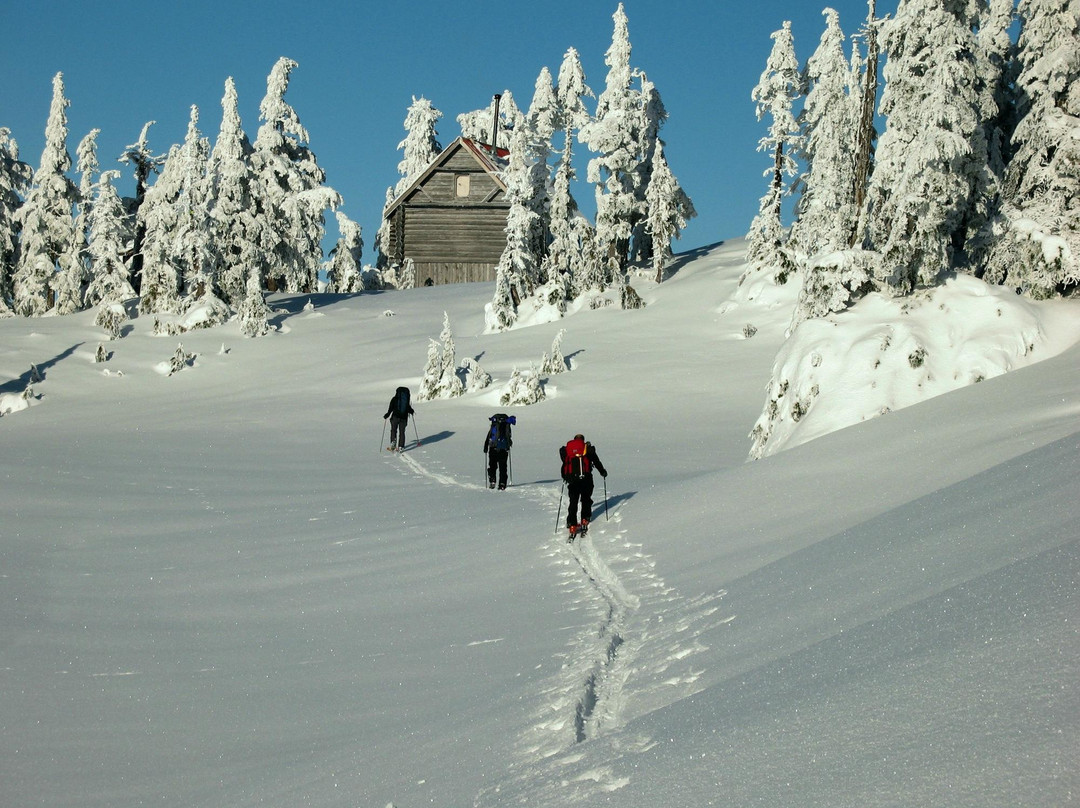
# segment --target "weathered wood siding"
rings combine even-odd
[[[494,270],[506,245],[505,227],[509,206],[504,193],[492,177],[479,166],[475,158],[463,149],[458,149],[401,203],[390,219],[391,237],[398,263],[410,258],[415,262],[417,284],[438,284],[495,280]],[[462,177],[466,177],[468,195],[458,195],[463,188]]]

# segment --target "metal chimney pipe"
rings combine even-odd
[[[499,110],[501,94],[495,94],[493,97],[493,118],[491,134],[491,153],[493,157],[497,155],[497,145],[499,125]]]

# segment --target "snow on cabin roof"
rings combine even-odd
[[[383,217],[389,216],[415,189],[426,181],[434,171],[446,162],[459,146],[469,152],[485,172],[490,175],[499,187],[505,192],[507,186],[500,175],[506,166],[509,150],[497,146],[494,155],[491,154],[491,146],[472,139],[459,136],[450,144],[421,172],[417,176],[404,191],[388,204],[384,210]]]

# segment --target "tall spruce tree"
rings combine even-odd
[[[181,274],[174,244],[181,213],[177,205],[182,192],[184,175],[183,148],[177,144],[170,149],[157,180],[148,190],[140,210],[144,227],[142,280],[140,289],[139,312],[146,313],[179,312],[180,306]]]
[[[317,288],[319,270],[323,258],[321,244],[325,231],[325,211],[336,209],[341,203],[340,194],[325,185],[325,175],[309,145],[310,137],[294,109],[285,99],[292,72],[299,64],[282,56],[275,64],[267,79],[267,92],[260,105],[260,125],[253,148],[252,167],[261,180],[266,202],[265,221],[268,247],[265,283],[273,290],[284,289],[290,292],[309,292]]]
[[[887,56],[881,111],[888,123],[879,143],[867,201],[870,246],[882,255],[879,278],[900,295],[934,283],[952,266],[967,237],[967,227],[976,198],[980,175],[987,170],[988,154],[984,125],[987,113],[980,93],[973,3],[946,3],[941,0],[901,0],[895,17],[882,24],[882,37]]]
[[[252,268],[261,273],[266,266],[267,226],[264,216],[266,202],[261,183],[251,165],[252,146],[242,128],[234,80],[228,77],[222,102],[223,115],[221,126],[209,159],[208,170],[211,244],[214,254],[214,280],[223,300],[235,308],[248,297],[249,275]]]
[[[772,119],[768,134],[759,141],[758,150],[773,155],[773,166],[764,172],[770,181],[748,235],[747,269],[743,279],[756,272],[769,272],[776,283],[784,283],[794,268],[785,245],[785,235],[782,223],[782,205],[789,179],[795,176],[798,167],[793,155],[801,146],[799,129],[793,109],[802,87],[802,80],[795,53],[790,21],[785,21],[782,28],[772,34],[773,45],[766,67],[752,93],[759,121],[767,115]]]
[[[556,91],[559,114],[559,127],[564,133],[562,150],[555,167],[552,185],[549,225],[551,239],[543,263],[543,274],[549,281],[557,277],[563,278],[565,296],[573,296],[580,292],[580,283],[586,270],[595,260],[595,235],[592,225],[581,213],[571,190],[576,174],[573,164],[573,145],[577,132],[592,120],[583,99],[593,97],[576,49],[570,48],[565,54],[559,71]]]
[[[670,169],[664,154],[663,142],[658,139],[652,161],[653,167],[645,197],[648,213],[646,221],[652,244],[652,264],[657,284],[662,282],[665,269],[672,255],[671,240],[679,237],[688,220],[697,214],[690,199],[680,186]]]
[[[0,127],[0,317],[11,316],[12,276],[18,239],[17,213],[21,203],[21,197],[28,187],[33,175],[31,167],[19,159],[18,144],[7,128]]]
[[[631,51],[627,16],[621,2],[613,16],[614,24],[612,42],[606,53],[605,62],[609,69],[604,90],[598,98],[594,119],[582,128],[578,138],[597,154],[588,164],[587,180],[596,188],[596,235],[601,254],[609,256],[608,274],[612,277],[625,269],[629,260],[631,239],[634,227],[643,214],[639,200],[636,171],[641,157],[642,118],[640,90],[634,87],[634,73],[630,64]]]
[[[18,223],[21,229],[18,257],[13,276],[13,307],[16,313],[25,316],[42,316],[54,306],[56,274],[65,270],[74,234],[73,207],[78,200],[78,189],[66,174],[73,164],[66,144],[68,133],[66,110],[70,103],[64,95],[63,73],[57,73],[53,80],[53,93],[45,134],[45,144],[39,164],[24,202],[18,212]]]
[[[859,88],[857,120],[855,134],[852,202],[855,218],[848,240],[849,246],[861,245],[866,238],[865,202],[873,166],[873,158],[877,136],[874,120],[877,107],[880,53],[878,30],[880,22],[876,17],[876,0],[868,0],[868,17],[861,33],[866,43],[866,53],[861,65],[861,70],[857,67],[852,70],[852,86]]]
[[[547,282],[543,265],[543,259],[547,253],[550,232],[552,181],[549,159],[553,149],[553,136],[560,126],[561,114],[555,86],[549,68],[543,67],[536,81],[533,98],[526,116],[526,122],[531,135],[531,146],[535,160],[531,169],[530,178],[533,194],[530,206],[537,215],[531,236],[532,250],[540,265],[537,275],[540,284]]]
[[[127,213],[114,185],[120,175],[119,171],[111,170],[103,172],[94,187],[94,201],[89,218],[89,246],[91,279],[86,292],[86,301],[89,306],[107,306],[120,303],[136,296],[131,280],[130,269],[123,255],[131,236]]]
[[[133,233],[131,249],[131,284],[138,293],[141,288],[143,259],[143,244],[146,228],[145,218],[140,211],[149,187],[151,175],[157,173],[165,160],[165,155],[154,155],[148,146],[148,130],[156,121],[150,121],[144,124],[137,142],[127,146],[119,161],[134,166],[136,184],[134,197],[126,201],[126,210],[133,223]]]
[[[176,204],[176,230],[170,240],[172,244],[169,255],[176,263],[180,278],[180,297],[189,303],[198,300],[208,301],[208,295],[216,300],[214,286],[214,258],[211,242],[211,219],[210,215],[211,189],[208,171],[210,148],[209,141],[198,128],[199,112],[198,107],[192,104],[186,136],[179,153],[180,189]],[[223,306],[214,304],[213,309],[219,312]]]
[[[1001,214],[996,224],[996,239],[990,252],[985,278],[998,283],[1006,283],[1037,299],[1074,291],[1080,282],[1080,140],[1075,133],[1080,132],[1080,10],[1074,0],[1021,0],[1018,10],[1021,22],[1017,59],[1019,65],[1017,123],[1012,139],[1014,153],[1008,166]]]
[[[535,194],[533,168],[537,160],[532,144],[533,137],[529,125],[525,123],[514,131],[510,149],[509,164],[504,174],[507,190],[506,195],[510,205],[505,229],[506,245],[496,269],[497,281],[493,306],[506,306],[505,296],[508,290],[512,310],[516,313],[517,306],[539,286],[540,260],[534,251],[533,235],[537,228],[538,215],[532,206]],[[505,316],[500,316],[496,327],[504,329]]]
[[[326,266],[327,284],[327,292],[339,294],[353,294],[364,290],[362,263],[363,240],[360,226],[341,211],[335,211],[338,226],[339,238],[332,250]]]
[[[854,143],[848,134],[857,127],[853,115],[857,110],[849,96],[851,71],[845,52],[845,37],[840,27],[838,12],[827,7],[823,12],[826,18],[826,26],[817,49],[807,62],[805,73],[807,91],[800,119],[802,152],[806,169],[799,182],[802,191],[795,208],[796,218],[791,231],[791,241],[801,253],[810,256],[847,247],[855,218],[853,196],[855,158]]]
[[[56,276],[55,312],[59,314],[68,314],[83,310],[85,303],[84,294],[90,279],[89,232],[91,214],[94,202],[96,180],[100,167],[97,152],[97,139],[100,129],[93,129],[79,143],[76,149],[76,168],[80,177],[72,238],[64,263],[65,269]]]
[[[644,71],[638,70],[636,74],[640,85],[640,118],[639,159],[635,172],[634,182],[639,214],[632,231],[631,261],[644,261],[653,257],[653,232],[650,226],[647,193],[651,185],[655,159],[660,141],[659,132],[669,117],[655,84],[649,80]]]
[[[395,188],[395,196],[400,195],[433,160],[441,153],[442,149],[438,139],[437,122],[444,115],[429,100],[422,96],[418,99],[413,95],[413,101],[408,109],[404,122],[407,135],[396,147],[404,153],[397,167],[401,177]]]

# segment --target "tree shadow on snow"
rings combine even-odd
[[[17,378],[4,383],[0,383],[0,393],[21,393],[32,383],[37,383],[45,379],[46,371],[71,355],[85,343],[77,343],[51,359],[33,366]]]
[[[668,280],[673,277],[686,266],[700,258],[709,252],[724,244],[724,241],[720,241],[713,244],[702,246],[674,256],[671,263],[664,270],[664,280]]]

